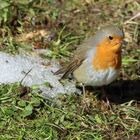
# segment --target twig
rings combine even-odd
[[[138,13],[125,22],[124,23],[124,24],[131,23],[129,22],[135,19],[140,17],[140,12],[138,12]]]
[[[25,75],[20,82],[20,86],[21,85],[23,81],[30,72],[31,72],[32,68],[30,69],[29,70]]]

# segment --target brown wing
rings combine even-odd
[[[82,44],[78,46],[74,54],[74,57],[70,63],[70,64],[67,65],[63,67],[54,73],[55,75],[62,74],[63,74],[62,78],[68,77],[67,76],[78,68],[82,63],[85,59],[86,57],[86,53],[87,55],[88,50],[92,48],[94,44],[94,39],[92,38],[88,38],[90,39],[85,40]]]
[[[58,74],[63,74],[62,78],[66,78],[69,74],[72,73],[74,70],[76,70],[78,66],[79,67],[84,59],[78,59],[78,58],[73,60],[69,65],[65,66],[60,69],[53,74],[58,75]],[[63,73],[64,73],[64,74]]]

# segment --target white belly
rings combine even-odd
[[[95,86],[101,86],[106,85],[110,83],[116,79],[118,75],[119,72],[120,71],[112,68],[110,68],[106,70],[102,70],[98,71],[94,70],[93,65],[86,60],[85,60],[81,66],[74,71],[74,76],[77,80],[77,81],[86,84],[84,85]]]

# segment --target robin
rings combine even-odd
[[[74,54],[74,56],[72,60],[71,60],[69,64],[56,71],[55,74],[63,74],[62,78],[68,77],[67,76],[71,73],[73,73],[74,77],[78,82],[82,83],[87,86],[102,86],[110,84],[113,81],[117,78],[121,64],[121,47],[123,42],[124,36],[124,34],[122,30],[116,26],[112,25],[108,25],[100,29],[95,35],[96,36],[91,37],[83,42],[77,49]]]

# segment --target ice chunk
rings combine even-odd
[[[27,86],[31,86],[35,85],[38,86],[41,91],[43,95],[51,97],[55,97],[59,94],[67,94],[74,93],[78,91],[76,87],[74,82],[67,82],[63,85],[59,82],[60,77],[53,74],[53,71],[56,71],[59,67],[59,65],[57,61],[53,60],[44,60],[41,58],[37,56],[19,55],[15,55],[15,56],[1,52],[0,53],[0,64],[1,68],[0,73],[0,83],[3,84],[8,84],[18,82],[22,82],[23,85]],[[46,86],[45,83],[49,83],[50,86]]]

